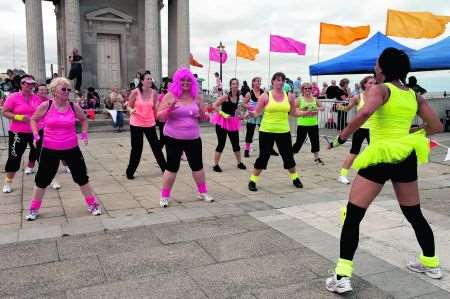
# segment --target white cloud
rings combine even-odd
[[[294,78],[299,75],[308,79],[308,68],[310,64],[317,62],[317,56],[319,25],[321,21],[351,26],[356,25],[371,24],[371,35],[377,31],[384,32],[387,8],[402,10],[429,11],[437,14],[450,15],[450,3],[446,0],[423,1],[419,0],[379,0],[370,2],[351,0],[347,1],[337,0],[284,0],[280,1],[258,0],[237,1],[225,0],[220,1],[210,0],[190,0],[191,44],[191,51],[198,60],[206,66],[202,69],[192,68],[202,77],[207,77],[208,53],[209,46],[217,46],[220,40],[224,43],[230,59],[223,67],[225,81],[234,76],[235,56],[235,41],[238,39],[261,50],[255,62],[238,59],[238,77],[249,80],[256,75],[260,75],[266,82],[268,75],[268,54],[269,33],[284,35],[297,39],[307,44],[307,55],[303,57],[292,54],[271,53],[271,72],[278,70],[284,71],[289,77]],[[1,8],[0,13],[2,42],[0,46],[0,69],[11,67],[13,55],[12,39],[15,35],[15,58],[17,66],[26,66],[25,10],[22,1],[16,1],[0,0]],[[44,33],[47,64],[56,63],[56,25],[52,2],[43,1]],[[432,84],[433,88],[450,88],[449,72],[445,72],[419,73],[419,80],[433,80]],[[320,54],[321,61],[334,57],[347,51],[362,43],[358,42],[348,47],[323,45]],[[163,73],[167,72],[167,6],[162,10],[163,60]],[[421,48],[442,38],[431,40],[395,39],[411,48]],[[220,68],[217,63],[211,63],[211,75]],[[319,78],[319,81],[330,79],[326,76]],[[450,32],[450,25],[449,28],[443,36],[448,36]],[[442,80],[441,85],[435,83]]]

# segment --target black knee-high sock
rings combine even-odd
[[[340,258],[352,261],[358,245],[359,239],[359,229],[360,223],[365,215],[366,209],[357,206],[349,202],[348,201],[347,207],[346,216],[342,230],[341,234],[340,243]]]
[[[435,251],[434,236],[431,228],[427,221],[424,217],[422,213],[420,208],[420,204],[413,206],[400,206],[403,213],[406,218],[413,228],[417,239],[422,250],[423,255],[427,257],[435,257]]]

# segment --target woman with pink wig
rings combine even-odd
[[[246,166],[241,162],[241,158],[239,140],[240,119],[236,114],[236,110],[238,109],[240,93],[239,82],[235,77],[230,80],[230,92],[226,95],[219,97],[213,105],[214,108],[220,111],[213,114],[211,121],[216,127],[216,132],[218,143],[215,153],[213,170],[216,172],[223,172],[219,164],[220,159],[225,146],[227,135],[231,142],[233,151],[237,161],[237,167],[240,169],[246,169]]]
[[[169,86],[168,92],[164,97],[158,109],[157,115],[160,120],[165,122],[164,131],[167,160],[166,168],[163,177],[163,185],[161,191],[160,207],[168,207],[170,200],[171,190],[180,166],[180,160],[183,152],[185,153],[195,181],[197,185],[199,199],[208,202],[214,201],[208,194],[205,179],[205,173],[203,168],[202,151],[202,142],[200,136],[200,131],[199,120],[208,118],[203,100],[198,94],[198,89],[197,82],[192,73],[187,68],[181,68],[176,71],[173,77],[173,81]]]

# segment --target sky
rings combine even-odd
[[[190,0],[190,20],[191,52],[197,60],[203,64],[204,68],[191,67],[202,78],[208,78],[208,52],[210,46],[217,46],[220,40],[225,45],[229,58],[223,66],[223,74],[225,85],[235,74],[235,65],[237,78],[250,81],[253,76],[261,76],[266,87],[269,74],[269,33],[291,37],[307,44],[306,56],[300,56],[293,54],[270,53],[270,72],[283,71],[291,79],[301,76],[304,81],[309,79],[308,66],[318,61],[319,22],[325,22],[348,26],[371,25],[370,36],[379,31],[384,32],[387,8],[408,11],[427,11],[437,14],[450,16],[450,0],[382,0],[372,1],[350,0],[285,0],[279,1],[257,0],[236,1],[226,0]],[[0,73],[13,65],[26,69],[26,50],[25,7],[21,0],[0,0],[0,35],[3,39],[0,43]],[[50,64],[57,64],[56,38],[56,23],[53,4],[44,0],[43,5],[44,39],[47,69],[50,74]],[[416,73],[420,85],[431,91],[450,90],[450,71]],[[235,51],[236,39],[259,49],[260,53],[255,61],[245,60],[238,58],[236,66]],[[359,45],[364,41],[360,41],[348,46],[322,45],[320,51],[320,62],[342,54]],[[167,75],[167,0],[163,0],[166,7],[161,11],[162,31],[162,49],[163,75]],[[438,41],[450,35],[450,24],[445,33],[436,39],[415,39],[393,38],[407,46],[418,49]],[[210,66],[210,86],[212,89],[214,72],[219,71],[219,64],[212,62]],[[319,83],[333,79],[339,80],[343,75],[337,76],[322,76],[318,78]],[[346,76],[354,83],[360,80],[361,75]]]

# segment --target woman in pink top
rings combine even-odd
[[[38,97],[32,93],[36,83],[33,77],[29,75],[24,75],[20,82],[21,91],[11,94],[6,100],[3,107],[3,115],[7,118],[11,120],[8,133],[9,137],[8,158],[5,167],[6,176],[3,188],[3,193],[8,193],[12,192],[12,183],[16,172],[20,169],[21,160],[28,144],[30,147],[30,163],[25,170],[25,174],[31,174],[35,162],[37,158],[35,147],[33,145],[33,137],[30,125],[30,119],[33,114],[42,101]]]
[[[38,132],[38,123],[42,121],[44,124],[44,132],[39,167],[35,179],[35,186],[30,203],[29,212],[25,219],[30,221],[35,220],[39,215],[38,213],[42,203],[42,199],[47,186],[51,183],[56,174],[61,160],[65,160],[72,174],[73,181],[78,184],[87,204],[89,212],[93,215],[100,215],[101,213],[89,182],[85,161],[78,145],[78,139],[76,133],[76,120],[80,121],[81,125],[80,139],[87,145],[88,141],[88,126],[86,118],[82,110],[79,106],[69,102],[69,93],[71,92],[70,83],[66,78],[60,77],[52,80],[50,84],[50,90],[54,97],[54,99],[41,104],[31,119],[31,125],[35,144],[40,138]]]
[[[202,143],[200,135],[199,119],[208,119],[202,99],[198,94],[197,82],[192,73],[187,68],[181,68],[174,73],[173,82],[169,87],[169,91],[163,99],[158,111],[158,118],[166,122],[164,128],[167,156],[167,165],[163,177],[163,184],[161,192],[160,207],[168,207],[170,200],[170,193],[180,166],[180,159],[183,152],[185,153],[199,192],[198,198],[210,203],[214,200],[208,195],[205,179],[205,173],[203,168],[202,153]]]
[[[140,82],[137,88],[133,90],[129,98],[128,106],[131,112],[130,119],[131,150],[129,163],[126,172],[127,179],[134,179],[134,174],[139,164],[141,158],[143,146],[143,136],[145,135],[149,143],[160,169],[164,172],[166,164],[161,145],[158,139],[156,131],[156,122],[155,118],[157,106],[157,92],[152,88],[153,82],[151,75],[147,73],[140,76]]]

